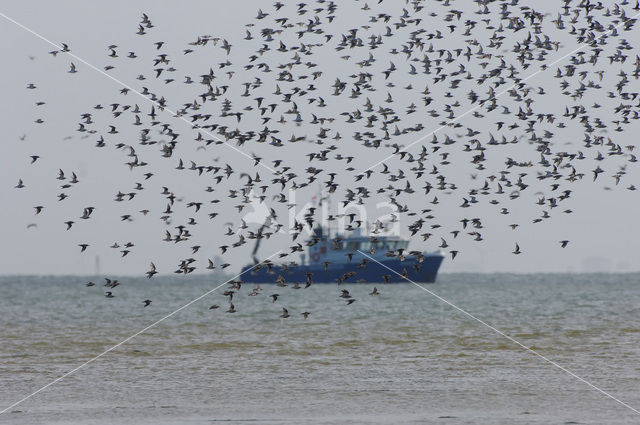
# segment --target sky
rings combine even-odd
[[[0,82],[4,102],[0,102],[3,136],[0,145],[0,274],[93,274],[98,257],[100,273],[142,275],[153,261],[161,273],[172,273],[180,260],[192,256],[201,264],[222,254],[218,246],[236,242],[240,217],[255,230],[265,207],[277,209],[280,223],[289,226],[289,213],[299,214],[320,192],[322,178],[293,194],[285,189],[286,202],[278,202],[271,172],[246,156],[258,155],[269,168],[278,158],[302,175],[309,165],[336,173],[340,191],[365,186],[373,193],[364,210],[371,221],[391,213],[387,197],[374,192],[390,183],[382,173],[356,182],[343,161],[310,162],[305,154],[324,147],[303,141],[280,148],[249,142],[235,149],[219,143],[200,150],[188,123],[160,110],[157,118],[181,134],[179,148],[171,159],[163,159],[158,149],[139,146],[139,129],[128,111],[116,120],[109,115],[110,103],[139,105],[145,119],[152,105],[132,92],[122,95],[119,83],[72,58],[47,53],[56,49],[37,36],[0,16],[0,45],[5,59]],[[608,172],[596,182],[590,181],[594,150],[580,166],[586,178],[571,185],[572,196],[543,223],[531,223],[545,208],[538,208],[534,200],[549,193],[532,177],[519,199],[496,206],[483,202],[463,211],[460,206],[464,193],[425,193],[419,185],[414,193],[401,199],[413,211],[430,208],[442,230],[426,243],[419,237],[411,238],[411,250],[437,251],[441,235],[461,253],[453,261],[447,256],[440,272],[621,272],[640,271],[636,257],[640,249],[638,193],[624,188],[640,182],[635,164],[613,158],[602,165]],[[0,12],[55,43],[67,43],[76,56],[101,69],[108,64],[116,65],[108,74],[139,91],[144,87],[165,95],[173,112],[195,99],[201,88],[181,84],[187,74],[197,81],[202,73],[214,68],[220,84],[229,86],[227,98],[236,105],[255,104],[254,99],[243,97],[243,82],[259,72],[240,69],[230,78],[219,65],[227,60],[241,64],[261,46],[257,10],[274,13],[264,2],[192,2],[187,8],[165,3],[116,1],[92,4],[70,0],[52,7],[49,2],[16,2],[4,5]],[[408,175],[408,164],[395,156],[385,160],[394,150],[391,144],[407,145],[424,137],[411,152],[417,155],[422,144],[427,146],[443,119],[417,114],[407,122],[424,126],[420,132],[395,136],[379,149],[364,148],[353,137],[354,130],[337,111],[354,110],[350,99],[332,99],[332,83],[362,69],[357,63],[363,52],[339,51],[319,46],[313,58],[323,75],[313,83],[331,106],[323,111],[329,134],[341,133],[335,153],[354,156],[353,169],[362,171],[383,160],[393,172],[403,169]],[[526,140],[530,135],[521,128],[510,133],[519,143],[487,149],[486,172],[474,169],[462,149],[452,150],[447,165],[436,164],[460,188],[479,186],[486,176],[503,169],[506,156],[536,162],[540,157]],[[438,107],[457,101],[465,104],[464,89],[454,100],[442,96],[448,91],[427,78],[405,76],[391,89],[382,84],[366,96],[382,104],[390,91],[402,110],[429,86]],[[567,101],[556,93],[558,81],[554,76],[558,64],[526,81],[534,88],[545,87],[546,93],[536,96],[536,104],[560,115]],[[340,10],[331,27],[337,35],[368,23],[370,14],[362,2],[339,2]],[[270,192],[263,205],[257,202],[237,211],[242,199],[227,197],[247,179],[240,174],[259,175]],[[469,127],[480,131],[484,141],[500,116],[499,111],[479,121],[470,115],[459,119],[460,127],[443,129],[436,136],[462,140]],[[235,169],[232,177],[221,182],[174,169],[180,157],[188,168],[191,162]],[[152,43],[165,41],[161,51],[171,56],[175,82],[167,84],[153,78],[152,60],[160,53]],[[483,217],[482,242],[448,234],[463,217]],[[561,149],[578,150],[584,136],[577,123],[565,129],[554,129],[553,143]],[[231,55],[211,46],[185,56],[182,51],[201,34],[227,39],[233,46]],[[179,244],[162,242],[166,230],[196,216],[193,240]],[[374,51],[376,62],[370,71],[381,72],[393,63],[405,72],[409,66],[401,55],[391,55],[387,48]],[[262,242],[259,254],[263,259],[281,250],[290,252],[290,234],[282,233]],[[251,262],[251,241],[223,257],[232,272]],[[166,204],[162,186],[176,193],[178,207],[171,227],[164,226],[159,217]],[[636,143],[638,122],[627,125],[624,132],[601,133],[623,146]],[[70,198],[58,202],[61,182],[57,170],[76,173],[81,182],[69,190]],[[129,170],[127,150],[113,148],[115,142],[131,145],[149,165],[143,170]],[[306,124],[297,125],[289,115],[279,137],[308,136],[313,130]],[[549,63],[579,47],[571,38],[556,34],[561,41],[558,51],[550,55]],[[77,132],[82,113],[92,113],[96,135]],[[214,221],[183,206],[192,201],[205,202],[207,211],[219,213]],[[259,117],[246,110],[241,127],[258,131],[264,127]],[[618,105],[620,100],[586,96],[581,101],[588,106],[597,101],[605,111]],[[263,77],[265,103],[281,102],[272,97],[275,73]],[[144,36],[135,35],[143,12],[147,14],[155,26]],[[439,48],[456,49],[463,41],[454,35],[434,41]],[[113,243],[135,243],[130,254],[122,258],[119,250],[108,248]],[[610,176],[618,166],[628,166],[622,183],[617,186]],[[370,5],[399,16],[405,4]],[[113,202],[118,191],[138,193],[133,202]],[[410,237],[406,227],[417,218],[399,215],[401,236]],[[606,72],[602,84],[615,84],[617,69],[603,65]],[[472,15],[477,7],[455,1],[456,7]],[[297,21],[294,5],[283,9],[282,15]],[[79,219],[85,207],[96,207],[90,220]],[[482,94],[486,88],[464,80],[461,84]],[[341,198],[335,195],[329,208],[338,215]],[[110,144],[103,149],[93,146],[102,134]],[[216,121],[219,103],[214,107],[202,106]],[[109,58],[109,45],[117,45],[118,58]],[[637,32],[624,35],[633,46],[639,37]],[[108,135],[109,125],[115,123],[119,134]],[[35,205],[44,205],[43,214],[34,215]],[[516,241],[524,254],[512,255]],[[477,38],[490,37],[490,32],[478,30]],[[90,243],[86,253],[80,253],[80,243]],[[306,121],[312,113],[299,104]],[[145,182],[143,172],[154,172],[154,177]],[[292,36],[283,40],[290,46],[298,42]],[[132,221],[120,221],[123,214],[132,214]],[[24,181],[25,189],[14,188],[20,178]],[[68,220],[76,222],[68,232],[64,223]],[[560,248],[560,240],[570,240],[568,248]],[[153,134],[156,139],[167,142],[168,136]],[[479,65],[470,63],[468,69],[479,72]],[[246,28],[255,40],[244,40]],[[135,79],[140,73],[149,78],[143,82]],[[137,59],[126,58],[129,51],[135,51]],[[72,61],[79,72],[68,73]],[[512,55],[505,40],[504,56]],[[236,233],[231,237],[224,235],[228,227]],[[92,109],[97,103],[106,107],[103,111]],[[30,155],[41,156],[31,166]],[[508,228],[511,223],[521,224],[515,231]],[[192,254],[193,245],[201,245],[199,252]],[[38,86],[33,91],[26,88],[29,82]],[[507,207],[510,214],[500,214],[501,207]],[[294,195],[297,206],[288,209]],[[451,8],[433,7],[439,13]],[[149,208],[147,217],[137,212]],[[140,182],[145,190],[133,189]],[[203,192],[210,185],[215,192]]]

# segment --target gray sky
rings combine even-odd
[[[142,274],[153,260],[163,274],[173,271],[181,259],[191,256],[191,245],[203,246],[194,257],[201,262],[220,254],[218,246],[235,242],[238,235],[224,236],[227,222],[237,223],[251,208],[238,213],[239,198],[229,199],[227,195],[246,181],[241,172],[258,173],[268,188],[267,207],[277,209],[281,224],[288,224],[286,205],[271,200],[276,191],[270,172],[224,145],[210,145],[206,150],[196,149],[195,133],[185,122],[159,111],[157,119],[181,134],[179,146],[171,159],[161,158],[158,147],[139,146],[139,127],[131,125],[134,117],[129,111],[114,119],[109,112],[109,103],[138,104],[146,120],[151,104],[132,93],[121,95],[119,85],[72,58],[47,54],[55,48],[1,17],[1,46],[6,61],[1,77],[3,130],[0,160],[0,235],[0,274],[85,274],[94,272],[95,257],[99,255],[102,274]],[[504,118],[500,108],[480,120],[470,115],[460,120],[461,128],[446,128],[437,134],[441,142],[446,135],[458,140],[449,153],[449,165],[440,165],[437,151],[435,165],[460,189],[450,194],[434,191],[425,197],[421,182],[411,180],[415,193],[397,198],[413,211],[432,207],[435,223],[442,224],[428,243],[413,237],[410,248],[429,251],[437,249],[441,235],[461,253],[455,261],[445,260],[441,272],[494,272],[638,271],[640,203],[635,192],[624,189],[631,184],[639,186],[637,167],[623,158],[606,159],[601,165],[606,171],[594,184],[590,175],[598,149],[583,152],[588,158],[579,164],[584,180],[561,186],[573,190],[572,197],[553,210],[535,205],[538,190],[551,197],[547,184],[528,177],[529,188],[512,202],[503,194],[498,205],[489,205],[487,196],[469,209],[458,208],[467,189],[482,186],[485,177],[504,168],[505,157],[538,162],[539,156],[528,142],[524,126],[507,134],[521,139],[517,145],[487,147],[487,171],[475,171],[463,149],[468,126],[482,133],[476,137],[486,145],[489,133],[499,138],[493,123]],[[276,102],[284,111],[291,106],[270,95],[275,88],[278,69],[264,75],[241,67],[261,45],[260,26],[277,27],[271,22],[254,20],[259,7],[274,15],[272,6],[262,2],[213,3],[197,1],[185,9],[156,2],[114,2],[89,4],[73,0],[52,8],[48,2],[7,3],[0,11],[56,43],[67,43],[75,55],[100,68],[112,63],[115,67],[110,74],[136,89],[144,87],[164,96],[174,111],[196,98],[203,86],[181,84],[187,74],[195,81],[212,66],[219,85],[228,85],[235,111],[256,103],[253,95],[245,99],[243,82],[261,76],[265,103]],[[350,126],[338,112],[363,108],[364,99],[332,98],[333,82],[363,70],[356,62],[368,58],[365,52],[320,47],[307,59],[318,63],[322,78],[300,82],[302,88],[312,82],[331,107],[317,111],[297,100],[305,122],[312,114],[336,120],[323,126],[331,137],[338,131],[344,139],[321,146],[303,142],[280,148],[248,142],[238,148],[250,155],[258,154],[269,167],[277,157],[301,175],[309,165],[338,173],[339,195],[331,206],[336,209],[344,189],[365,186],[372,192],[391,183],[378,173],[357,183],[352,177],[358,172],[345,173],[345,161],[309,162],[305,154],[334,143],[339,149],[329,154],[354,155],[353,168],[363,170],[388,156],[394,148],[369,149],[353,138],[353,132],[369,130],[362,125]],[[465,105],[467,90],[487,93],[473,81],[462,81],[455,98],[444,98],[448,84],[433,84],[433,76],[408,76],[409,64],[402,55],[389,54],[390,47],[402,47],[403,38],[373,51],[377,63],[366,72],[376,73],[376,91],[365,95],[381,106],[390,91],[399,115],[411,102],[420,103],[425,85],[431,88],[435,102],[425,109],[440,109],[456,100]],[[166,204],[161,186],[168,186],[180,200],[170,229],[194,216],[199,224],[192,229],[193,240],[179,244],[162,242],[165,227],[159,218]],[[568,60],[526,81],[533,88],[544,87],[547,94],[535,96],[535,105],[561,116],[568,98],[557,94],[559,81],[554,70]],[[361,11],[364,1],[339,4],[338,16],[327,30],[334,34],[333,45],[351,28],[366,25],[373,11]],[[188,43],[205,34],[228,39],[233,46],[230,60],[236,73],[230,80],[218,64],[228,59],[223,50],[209,46],[183,56]],[[175,170],[179,158],[203,165],[232,166],[236,172],[217,186],[212,178]],[[423,124],[422,131],[393,137],[388,143],[406,145],[439,127],[445,115],[435,118],[417,112],[400,126]],[[583,135],[579,122],[571,122],[567,129],[551,128],[556,150],[580,151]],[[447,232],[459,228],[462,217],[482,217],[482,243],[464,234],[455,239]],[[175,82],[168,84],[154,78],[152,59],[160,52],[169,54]],[[318,133],[316,127],[292,123],[295,116],[288,115],[286,125],[267,124],[279,130],[281,139]],[[72,196],[59,203],[58,169],[76,173],[81,182],[66,192]],[[128,171],[126,151],[113,149],[114,142],[132,145],[149,167]],[[636,143],[637,121],[626,126],[624,132],[600,133],[622,146]],[[581,101],[587,107],[600,102],[599,116],[622,103],[589,91]],[[234,271],[250,261],[251,242],[224,257]],[[261,245],[262,258],[291,245],[288,235],[277,235]],[[573,40],[559,33],[560,50],[549,54],[548,63],[578,47]],[[607,71],[602,85],[614,85],[621,65],[609,66],[605,57],[596,67]],[[239,128],[258,131],[264,127],[254,111],[246,111]],[[296,193],[300,207],[315,196],[325,173],[318,181]],[[220,213],[213,221],[184,207],[190,201],[204,201],[207,211]],[[366,201],[369,219],[391,212],[374,206],[387,200],[383,194]],[[116,192],[132,192],[137,181],[145,186],[132,202],[113,203]],[[392,61],[401,71],[390,89],[379,75]],[[84,112],[92,113],[96,135],[76,132]],[[453,35],[434,42],[437,48],[461,48],[464,37]],[[135,35],[142,13],[147,13],[155,26],[146,36]],[[132,252],[124,259],[108,245],[135,242]],[[386,162],[394,174],[401,167],[407,175],[411,166],[395,157]],[[376,6],[370,8],[400,16],[403,4]],[[204,105],[201,113],[212,113],[212,123],[220,113],[220,101]],[[610,176],[625,164],[627,173],[618,187]],[[481,19],[473,8],[456,3],[456,8],[469,13],[468,19]],[[504,58],[511,59],[514,40],[504,40]],[[553,217],[535,225],[531,221],[546,209]],[[79,220],[84,207],[97,208],[90,220]],[[406,226],[419,217],[400,216],[404,236],[408,236]],[[296,22],[295,6],[283,8],[282,15]],[[409,151],[415,155],[433,139],[431,135]],[[100,149],[93,147],[102,133],[111,145]],[[245,40],[245,23],[257,23],[250,29],[255,40]],[[466,67],[475,74],[483,72],[474,58]],[[512,173],[527,172],[532,176],[541,168],[511,169]],[[631,45],[640,41],[636,32],[624,35]],[[492,32],[479,28],[475,38],[487,39]],[[295,34],[282,36],[288,46],[296,45]],[[117,45],[118,59],[108,57],[110,44]],[[80,254],[77,243],[91,243],[86,253]],[[34,216],[34,205],[45,205],[42,215]],[[120,133],[112,137],[106,133],[112,123]],[[132,214],[133,222],[120,222],[122,214]],[[570,239],[568,248],[561,250],[558,240]],[[525,254],[512,255],[515,241]],[[500,104],[518,106],[505,95]],[[29,165],[30,155],[41,155],[35,165]],[[142,174],[149,171],[156,174],[146,183]],[[76,222],[69,232],[63,223],[70,219]],[[79,72],[69,74],[70,61],[75,63]],[[166,42],[161,51],[155,51],[155,41]],[[129,51],[136,51],[137,59],[125,58]],[[26,189],[13,188],[23,178]],[[146,208],[152,211],[146,217],[137,212]],[[145,74],[147,81],[136,81],[137,74]],[[514,232],[507,225],[511,223],[521,224]],[[98,102],[108,109],[92,110]],[[232,126],[234,118],[218,121]],[[440,16],[449,8],[435,7]],[[499,214],[502,207],[508,207],[509,215]],[[167,141],[169,137],[153,135],[156,140]],[[521,79],[536,71],[523,70]],[[203,192],[209,185],[215,188],[214,193]],[[25,89],[32,82],[38,89]],[[430,204],[436,195],[440,204]],[[405,181],[392,183],[404,188]],[[41,117],[45,124],[33,123]],[[46,105],[34,106],[41,99]],[[291,52],[278,57],[293,57]]]

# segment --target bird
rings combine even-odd
[[[519,217],[542,227],[562,213],[573,213],[566,206],[576,182],[583,181],[603,190],[637,188],[632,168],[637,162],[633,146],[617,137],[640,118],[634,80],[640,76],[640,58],[632,58],[633,42],[619,36],[638,25],[621,6],[608,8],[586,2],[561,6],[554,21],[516,1],[481,5],[477,13],[453,10],[447,2],[427,8],[421,2],[410,2],[397,13],[366,3],[348,15],[368,21],[363,25],[343,28],[336,17],[348,10],[338,2],[262,5],[234,40],[200,34],[184,45],[148,39],[155,27],[146,12],[130,30],[138,35],[128,46],[109,45],[107,71],[123,60],[129,61],[140,81],[141,100],[130,100],[134,91],[126,87],[97,98],[95,107],[69,119],[106,167],[117,154],[126,159],[114,162],[105,183],[131,186],[115,188],[120,230],[128,232],[160,218],[161,238],[176,256],[189,247],[191,256],[208,252],[214,239],[220,250],[219,273],[237,264],[248,241],[291,237],[291,242],[277,255],[290,261],[254,267],[279,286],[300,289],[302,280],[277,269],[308,271],[294,257],[305,251],[322,253],[304,287],[341,268],[343,255],[356,274],[338,273],[337,282],[362,282],[373,261],[351,262],[357,250],[394,263],[405,280],[414,268],[418,276],[429,264],[421,249],[418,255],[379,236],[391,228],[408,232],[414,245],[448,250],[452,262],[468,242],[482,247],[491,221],[520,232]],[[313,213],[301,212],[288,227],[281,216],[300,208],[291,194],[316,185],[326,191],[326,199],[346,210],[329,216],[330,222],[344,221],[343,233],[362,231],[363,241],[351,247],[348,238],[318,236],[312,231],[321,225]],[[38,179],[32,171],[46,169],[49,155],[31,155],[32,168],[15,187],[38,196],[50,179],[58,179],[62,189],[54,206],[41,201],[49,214],[65,213],[92,187],[71,170]],[[566,65],[548,60],[563,42],[562,33],[592,47],[566,57]],[[46,126],[41,105],[51,105],[36,80],[26,86],[36,103],[31,121]],[[386,200],[392,214],[369,221],[347,208],[372,208],[379,200]],[[212,260],[181,259],[178,274],[217,269]],[[87,207],[77,230],[90,238],[98,224]],[[224,143],[247,161],[238,166],[215,152]],[[524,85],[532,68],[551,75],[537,86]],[[72,49],[63,42],[47,59],[58,60]],[[179,64],[172,52],[209,59]],[[579,140],[561,141],[563,129],[585,135]],[[170,177],[163,175],[157,156],[172,163]],[[128,262],[134,249],[126,245],[119,257]],[[62,68],[60,83],[77,84]],[[298,150],[303,161],[276,152]],[[165,80],[159,87],[148,83],[149,74]],[[258,211],[254,198],[275,204]],[[442,44],[449,37],[461,40],[458,46]],[[157,273],[153,262],[149,271],[139,269],[150,278]],[[351,304],[356,300],[347,292],[339,296]],[[226,215],[239,224],[222,225]],[[211,232],[202,230],[204,221],[212,222]],[[153,182],[164,190],[150,194]],[[87,240],[80,252],[98,243]],[[332,63],[341,65],[328,72],[323,68]],[[552,105],[541,103],[553,92]],[[167,207],[155,212],[155,200]],[[255,221],[245,215],[253,206]],[[56,145],[57,152],[69,150],[66,145]],[[68,74],[79,72],[72,61]],[[178,120],[190,124],[178,131]],[[556,31],[546,31],[546,24],[554,24]],[[101,215],[116,214],[100,207]],[[523,253],[516,242],[513,254]],[[438,128],[428,133],[431,120]],[[325,199],[315,200],[318,211]],[[582,102],[592,95],[598,102]],[[117,55],[123,47],[130,55]]]
[[[156,273],[157,275],[156,267],[152,261],[150,264],[151,269],[150,270],[146,272],[147,278],[152,278]]]
[[[279,316],[282,318],[286,318],[290,317],[290,316],[287,309],[283,307],[282,308],[282,314]]]
[[[143,307],[147,307],[153,302],[149,299],[145,299],[145,300],[141,302],[145,304],[144,305]]]

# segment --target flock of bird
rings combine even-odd
[[[295,255],[304,249],[297,236],[315,224],[313,207],[290,229],[284,216],[293,205],[286,191],[321,186],[331,199],[343,206],[367,204],[384,197],[395,209],[390,222],[378,220],[370,225],[350,214],[330,214],[329,221],[349,217],[348,231],[365,226],[373,239],[401,217],[410,235],[427,244],[437,240],[456,259],[458,238],[467,237],[476,242],[483,241],[484,217],[478,217],[478,203],[505,217],[518,201],[539,214],[531,218],[533,223],[546,222],[555,211],[572,212],[566,205],[579,181],[604,181],[636,191],[635,183],[625,181],[629,165],[637,161],[633,146],[615,140],[640,118],[640,97],[633,84],[640,75],[640,59],[625,36],[634,31],[640,6],[626,1],[608,4],[586,0],[557,2],[554,13],[537,11],[517,0],[497,1],[476,0],[475,5],[447,0],[367,3],[318,0],[289,6],[279,2],[260,10],[243,31],[244,37],[200,35],[183,48],[155,38],[155,25],[146,13],[136,27],[142,49],[132,50],[113,44],[106,47],[104,72],[108,73],[127,61],[136,61],[137,84],[126,87],[80,116],[77,129],[83,139],[93,141],[96,150],[117,149],[125,159],[124,167],[136,181],[130,190],[118,190],[112,201],[131,206],[131,213],[120,216],[121,221],[160,220],[164,242],[188,246],[200,221],[207,230],[224,228],[219,254],[230,260],[247,241],[284,235],[293,239],[279,258]],[[271,204],[265,231],[242,220],[234,225],[220,225],[220,204],[231,205],[241,213],[256,199]],[[230,263],[199,265],[193,254],[210,249],[198,244],[190,246],[191,256],[179,260],[176,274],[230,267]],[[171,180],[156,181],[166,165],[193,180],[193,192],[176,194]],[[80,181],[75,171],[58,170],[61,189],[55,207],[62,208]],[[166,207],[156,211],[136,205],[138,194],[151,184],[156,184]],[[97,207],[90,206],[63,223],[71,233],[77,220],[89,221]],[[182,69],[180,64],[196,54],[209,59],[205,69]],[[240,292],[242,280],[229,281],[227,313],[236,313],[232,298]],[[137,251],[134,241],[111,245],[123,258]],[[74,50],[65,43],[49,54],[58,62]],[[91,70],[69,59],[69,78]],[[114,297],[117,280],[106,278],[107,298]],[[338,297],[349,305],[357,300],[345,289]],[[460,217],[455,228],[438,221],[444,217]],[[91,241],[80,241],[80,253],[91,251]],[[36,183],[20,179],[15,187],[22,190]],[[35,215],[54,207],[43,203],[35,206]],[[29,161],[36,168],[44,158],[34,154]],[[149,279],[158,273],[153,261],[146,274]],[[214,161],[203,160],[205,151],[219,155]],[[276,273],[273,281],[279,286],[288,286]],[[513,232],[521,224],[509,223],[503,227]],[[259,296],[263,289],[258,286],[247,295]],[[38,83],[28,82],[26,89],[37,91]],[[128,136],[134,129],[138,139],[134,144]],[[555,59],[580,46],[560,62]],[[292,317],[284,306],[280,318]],[[523,253],[516,240],[513,254]],[[284,298],[273,292],[272,303]],[[460,170],[466,170],[467,179],[459,179]],[[556,242],[564,249],[569,240]],[[387,254],[404,256],[402,250]],[[319,242],[312,237],[306,246]],[[36,107],[46,104],[39,98]]]

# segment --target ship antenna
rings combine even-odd
[[[330,214],[331,209],[330,198],[327,194],[327,214]],[[331,240],[331,222],[327,216],[329,240],[330,238]]]

